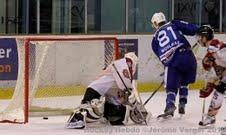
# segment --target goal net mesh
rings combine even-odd
[[[68,114],[80,103],[81,97],[89,83],[95,79],[101,71],[115,59],[118,57],[118,46],[117,39],[113,38],[85,38],[87,39],[79,38],[45,38],[18,39],[17,42],[19,65],[18,74],[18,78],[15,84],[12,98],[5,100],[5,108],[1,110],[0,121],[5,122],[11,122],[22,123],[27,122],[28,116],[26,112],[28,110],[27,106],[29,106],[29,115],[47,115]],[[29,94],[26,98],[26,93]]]

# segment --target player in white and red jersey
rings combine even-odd
[[[127,121],[129,117],[136,122],[141,123],[140,119],[136,117],[141,117],[146,119],[147,114],[146,110],[142,105],[138,105],[137,98],[134,93],[134,85],[132,84],[136,67],[138,60],[137,56],[132,52],[125,54],[125,57],[121,59],[112,62],[95,81],[88,85],[84,96],[79,107],[75,109],[73,113],[70,117],[66,125],[66,128],[81,129],[85,127],[86,123],[99,121],[99,120],[104,118],[109,121],[110,125],[124,125]],[[144,112],[138,116],[130,115],[132,111],[138,111],[139,108],[139,112]],[[132,113],[133,115],[138,113]],[[136,106],[134,109],[134,104]]]
[[[216,78],[209,79],[206,86],[201,90],[200,91],[200,96],[201,98],[205,98],[209,96],[214,89],[215,89],[207,114],[204,120],[200,121],[198,125],[204,126],[215,123],[216,121],[216,116],[220,108],[221,108],[224,97],[224,93],[226,90],[226,45],[222,42],[216,39],[214,39],[214,33],[211,27],[207,25],[203,25],[197,30],[198,41],[202,46],[207,48],[207,52],[202,62],[203,63],[203,67],[206,71],[210,71],[213,68],[216,74]]]

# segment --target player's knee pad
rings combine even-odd
[[[103,117],[104,107],[104,102],[105,102],[104,98],[100,98],[102,99],[93,99],[89,102],[91,103],[81,104],[80,107],[79,106],[78,111],[83,112],[87,113],[86,114],[86,118],[84,119],[88,122],[94,122],[98,120],[102,117]]]
[[[219,84],[218,86],[217,84],[216,91],[217,91],[223,94],[224,94],[224,93],[226,90],[226,83],[225,83],[221,81]]]
[[[126,107],[122,105],[115,105],[111,103],[106,102],[105,104],[104,111],[104,117],[113,125],[123,125],[123,119],[124,121],[126,111]]]
[[[224,97],[225,96],[221,93],[217,91],[215,91],[212,98],[209,108],[208,113],[208,115],[213,116],[214,116],[219,112],[217,111],[221,108]]]

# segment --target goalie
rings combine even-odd
[[[216,74],[216,77],[211,79],[207,81],[206,87],[201,90],[200,91],[200,96],[201,98],[205,98],[209,96],[212,92],[215,89],[207,114],[205,117],[205,119],[199,122],[199,125],[204,126],[211,124],[214,124],[216,121],[216,116],[220,108],[221,108],[224,97],[224,93],[226,90],[226,45],[216,39],[213,39],[214,37],[213,31],[211,27],[207,25],[203,25],[197,30],[198,41],[202,46],[207,48],[207,52],[202,62],[203,63],[203,67],[206,71],[210,71],[213,68]]]
[[[147,115],[148,114],[146,110],[141,103],[141,101],[139,102],[139,98],[135,96],[137,91],[133,84],[133,77],[136,70],[136,67],[138,60],[137,56],[132,52],[125,54],[124,58],[117,60],[113,62],[106,68],[101,76],[96,80],[89,84],[84,96],[79,107],[74,110],[67,123],[65,128],[74,129],[81,129],[85,127],[86,123],[99,121],[102,119],[106,119],[112,125],[122,125],[126,124],[129,118],[136,123],[140,124],[146,121]]]

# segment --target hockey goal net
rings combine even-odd
[[[56,37],[40,37],[17,39],[18,58],[19,62],[17,80],[13,89],[13,95],[10,99],[4,100],[5,108],[1,110],[0,117],[0,121],[4,122],[23,123],[27,123],[30,115],[46,115],[69,114],[80,102],[81,96],[85,91],[86,86],[97,77],[101,70],[113,61],[113,60],[118,58],[118,42],[117,38],[111,37],[78,37],[74,36],[70,37],[65,37],[60,36]]]

